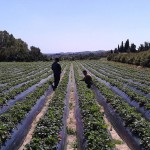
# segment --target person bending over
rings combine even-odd
[[[85,83],[86,83],[88,88],[91,88],[92,82],[92,77],[89,75],[88,75],[86,70],[83,71],[84,77],[81,81],[85,81]]]
[[[52,65],[51,69],[53,70],[54,76],[54,86],[52,85],[53,90],[55,90],[57,87],[59,83],[60,79],[61,71],[61,67],[59,63],[57,62],[59,62],[59,58],[55,58],[55,61]]]

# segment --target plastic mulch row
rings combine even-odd
[[[127,144],[132,150],[146,150],[142,147],[141,147],[140,143],[140,139],[139,139],[132,134],[129,129],[130,128],[124,127],[124,122],[118,114],[117,114],[109,103],[107,103],[105,98],[96,87],[93,87],[93,90],[96,95],[98,102],[98,103],[104,107],[104,109],[106,116],[112,125],[119,135]]]
[[[78,146],[79,150],[85,150],[85,138],[83,132],[83,126],[81,114],[79,106],[79,100],[77,92],[76,84],[74,84],[74,93],[76,104],[75,114],[76,122],[77,129],[75,130],[77,130],[77,134]]]
[[[51,85],[50,87],[47,91],[46,93],[45,91],[45,97],[44,95],[40,98],[32,109],[28,114],[26,117],[26,118],[23,119],[21,123],[17,125],[17,129],[15,129],[12,133],[12,137],[5,142],[4,146],[1,147],[1,150],[15,150],[19,148],[22,144],[31,127],[31,125],[33,121],[39,112],[40,112],[47,100],[47,98],[46,97],[52,93],[52,90],[53,92]],[[64,133],[63,136],[64,140],[61,141],[58,145],[58,147],[62,148],[63,147],[66,145],[66,128],[67,127],[63,128],[62,133]],[[66,106],[67,106],[64,110],[64,114],[63,119],[63,121],[67,114],[68,103],[67,105],[67,99],[65,98],[66,99],[65,102]],[[63,71],[61,75],[63,76],[63,75],[65,71]],[[60,148],[59,150],[61,150]],[[69,89],[69,86],[68,87]]]
[[[145,109],[143,108],[145,107],[139,107],[139,106],[138,102],[133,100],[132,102],[130,99],[130,97],[129,97],[123,92],[121,90],[114,86],[111,86],[110,83],[97,77],[93,74],[92,74],[96,79],[103,83],[118,95],[122,97],[130,106],[135,107],[136,107],[137,111],[143,115],[143,117],[150,121],[150,111]],[[89,72],[91,72],[87,69],[82,65],[82,67],[88,71]]]
[[[51,94],[53,90],[52,90],[51,86],[48,91],[47,91],[45,96],[41,96],[41,97],[37,102],[30,112],[28,114],[17,127],[18,128],[14,130],[12,134],[12,137],[6,141],[6,143],[2,146],[1,150],[15,150],[19,148],[22,144],[27,134],[31,127],[31,125],[33,121],[39,112],[40,112],[47,100],[47,98],[46,97]]]
[[[71,76],[71,72],[70,70],[69,77],[69,81],[67,87],[67,93],[65,97],[64,104],[65,102],[63,117],[62,122],[63,120],[63,127],[61,133],[60,131],[61,136],[61,140],[58,144],[57,146],[57,150],[64,150],[66,148],[67,142],[67,129],[66,131],[67,125],[67,120],[69,112],[69,103],[68,105],[69,101],[70,91],[71,90],[70,85],[71,81],[70,83]]]
[[[143,115],[143,117],[147,119],[149,122],[150,120],[150,111],[145,109],[143,108],[145,107],[140,107],[137,101],[133,100],[131,102],[131,98],[128,96],[126,95],[128,94],[126,94],[120,90],[116,87],[111,87],[111,90],[115,92],[117,95],[121,96],[124,100],[125,101],[131,106],[134,107],[136,107],[136,110]]]
[[[24,99],[27,95],[35,90],[37,86],[39,86],[45,83],[48,79],[52,78],[52,74],[50,75],[46,78],[41,80],[40,82],[33,85],[23,92],[22,92],[18,95],[14,98],[16,99],[12,99],[8,101],[7,106],[3,106],[0,110],[0,114],[3,114],[4,113],[18,101],[20,101]]]

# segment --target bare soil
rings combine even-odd
[[[75,109],[76,103],[74,93],[74,79],[73,72],[71,71],[71,86],[69,98],[69,114],[67,120],[67,129],[70,131],[72,131],[72,133],[68,132],[67,135],[67,143],[66,150],[74,150],[78,149],[76,147],[77,144],[76,143],[77,139],[76,134],[76,122],[75,113]],[[71,66],[71,70],[72,70],[73,70],[73,66]]]
[[[54,94],[54,92],[49,96],[46,98],[48,99],[41,111],[36,117],[31,126],[31,128],[28,133],[22,145],[19,149],[20,150],[25,150],[25,145],[29,143],[31,141],[32,137],[33,134],[37,124],[38,124],[39,120],[43,117],[46,112],[48,108],[49,103],[51,100]]]
[[[24,140],[23,144],[21,146],[18,150],[25,150],[26,149],[25,146],[26,144],[27,146],[28,142],[29,144],[32,138],[32,136],[37,125],[40,119],[43,117],[47,110],[50,102],[53,97],[55,93],[54,90],[48,97],[47,95],[47,100],[45,104],[39,114],[37,114],[36,118],[34,120],[31,125],[31,127],[25,139]],[[60,81],[61,81],[65,73],[65,68],[63,74],[61,77]]]
[[[130,150],[130,148],[128,146],[121,138],[115,130],[111,124],[108,120],[106,116],[107,115],[104,115],[104,119],[106,124],[108,125],[108,129],[111,135],[112,139],[113,139],[119,142],[121,144],[115,144],[116,148],[116,150]],[[102,106],[99,107],[101,107],[100,111],[103,112],[104,112],[104,110]]]

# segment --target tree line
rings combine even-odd
[[[132,64],[134,65],[146,67],[150,67],[150,50],[146,51],[145,51],[137,53],[122,53],[116,54],[114,53],[107,56],[107,60],[110,61],[110,60],[113,61],[124,63]]]
[[[136,49],[136,46],[133,42],[130,47],[129,42],[129,41],[128,39],[123,45],[123,41],[120,46],[118,44],[118,48],[115,48],[113,52],[112,49],[107,57],[108,62],[109,61],[112,60],[110,61],[115,61],[119,62],[124,63],[132,64],[145,67],[150,67],[150,43],[146,42],[145,43],[140,45],[138,49]]]
[[[144,42],[144,44],[140,44],[140,45],[136,50],[136,45],[133,43],[132,42],[130,46],[129,39],[127,39],[125,43],[122,41],[120,46],[118,43],[118,47],[113,50],[111,50],[111,53],[130,53],[131,52],[132,53],[146,51],[150,49],[150,43],[148,42]]]
[[[41,52],[40,48],[33,46],[30,47],[30,49],[28,49],[28,44],[22,40],[21,39],[17,39],[11,34],[10,34],[6,31],[0,31],[0,61],[43,61],[47,60],[47,57],[41,53]]]
[[[53,60],[55,58],[59,58],[61,60],[68,60],[72,61],[77,60],[94,60],[99,59],[105,57],[106,57],[108,52],[99,51],[95,53],[91,51],[92,52],[77,52],[70,54],[65,53],[61,54],[62,53],[53,54],[49,54],[47,55],[49,59],[49,60]]]

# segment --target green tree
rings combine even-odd
[[[15,37],[11,34],[10,34],[6,31],[0,31],[0,61],[32,61],[47,60],[47,57],[43,55],[40,51],[40,49],[33,46],[32,48],[31,46],[31,52],[28,48],[28,47],[27,43],[20,39],[15,39]]]
[[[42,54],[40,51],[40,49],[34,46],[31,46],[30,49],[31,49],[30,53],[31,55],[31,59],[34,61],[42,60],[43,59]]]
[[[118,43],[118,53],[120,50],[119,44]]]
[[[130,52],[136,52],[136,45],[133,43],[132,43],[130,48]]]
[[[129,39],[127,39],[127,42],[126,40],[125,45],[124,52],[128,52],[130,47],[129,46]]]
[[[119,52],[117,48],[115,48],[114,51],[114,53],[118,53]]]
[[[149,43],[148,42],[144,42],[144,51],[150,50],[149,49]]]
[[[141,43],[138,49],[139,53],[141,51],[144,51],[144,45],[142,44]]]
[[[121,45],[119,51],[121,53],[125,52],[124,51],[124,47],[123,42],[122,40]]]

